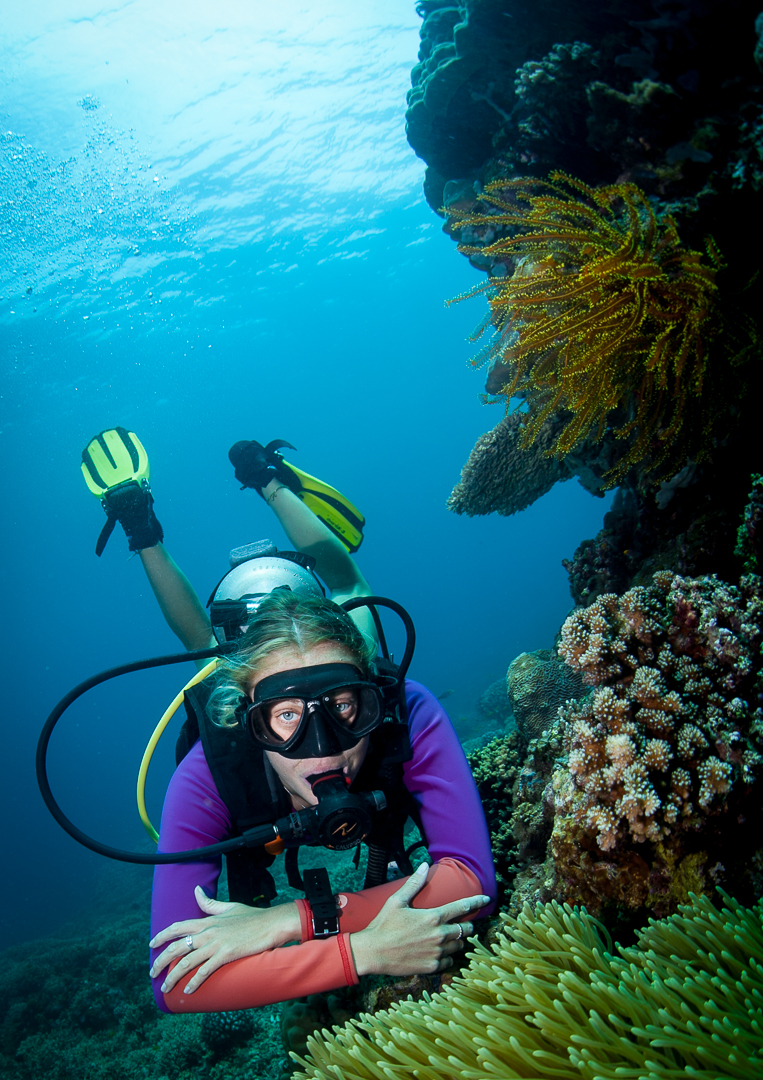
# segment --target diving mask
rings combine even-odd
[[[242,718],[244,725],[258,746],[294,759],[329,757],[350,749],[380,724],[384,715],[384,702],[379,686],[361,676],[352,664],[334,663],[295,669],[268,676],[256,684],[253,701],[246,701]]]

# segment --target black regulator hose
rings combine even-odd
[[[416,640],[415,628],[411,617],[404,607],[391,599],[375,595],[356,597],[342,603],[342,608],[348,613],[359,607],[366,607],[370,610],[375,623],[380,632],[380,636],[384,642],[384,651],[388,658],[386,643],[375,606],[383,606],[395,612],[402,621],[406,631],[406,648],[398,669],[397,680],[398,684],[402,686],[413,656]]]
[[[255,844],[264,844],[275,838],[276,832],[272,824],[250,831],[246,837],[239,836],[205,847],[179,852],[150,854],[125,851],[103,844],[84,833],[64,814],[52,793],[47,774],[47,750],[52,733],[59,719],[72,703],[95,686],[122,675],[151,668],[213,658],[231,650],[231,646],[226,645],[197,651],[158,657],[132,662],[103,671],[81,682],[61,699],[48,716],[38,741],[36,756],[36,770],[38,786],[49,811],[62,828],[80,844],[97,853],[118,861],[147,865],[200,861]],[[255,832],[262,833],[262,839],[254,836]]]
[[[321,831],[321,822],[328,813],[328,803],[319,811],[313,808],[246,831],[243,835],[204,847],[185,851],[153,854],[132,852],[105,845],[84,833],[64,814],[52,793],[47,773],[47,751],[52,732],[63,714],[73,702],[95,686],[123,675],[142,670],[217,657],[236,650],[237,642],[231,642],[211,648],[157,657],[128,663],[100,672],[77,685],[62,698],[48,716],[39,737],[36,755],[36,772],[38,785],[44,801],[52,816],[71,837],[86,848],[113,860],[135,864],[154,865],[201,861],[243,848],[262,846],[280,836],[299,843],[299,837]],[[342,605],[347,612],[363,606],[370,608],[375,622],[379,624],[376,605],[392,609],[403,621],[407,636],[406,647],[397,675],[396,685],[401,688],[415,648],[415,630],[411,618],[401,605],[387,598],[375,595],[353,598]],[[370,810],[382,808],[384,804],[382,792],[373,792],[362,797]],[[332,842],[329,846],[341,846]]]

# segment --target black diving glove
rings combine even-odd
[[[282,465],[283,460],[277,449],[283,447],[296,450],[290,443],[276,439],[264,447],[256,440],[244,440],[236,443],[229,450],[228,457],[234,468],[235,477],[242,487],[257,490],[260,495],[271,480],[278,479],[286,486],[293,490],[294,478]]]
[[[96,547],[96,555],[101,555],[117,521],[123,528],[128,541],[129,551],[136,552],[154,546],[163,540],[164,535],[163,530],[153,510],[153,497],[146,481],[139,482],[133,479],[106,491],[101,500],[108,519],[98,539]]]

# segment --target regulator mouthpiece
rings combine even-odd
[[[358,846],[371,832],[373,812],[386,808],[386,800],[382,791],[353,794],[348,790],[347,779],[339,769],[307,777],[319,804],[313,810],[315,839],[323,846],[333,850],[345,850]]]

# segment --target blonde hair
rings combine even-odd
[[[368,673],[371,658],[369,646],[351,618],[340,606],[325,598],[301,596],[286,589],[276,589],[262,600],[236,654],[224,658],[218,668],[217,683],[207,705],[208,716],[219,726],[232,727],[237,723],[235,714],[241,700],[256,679],[258,669],[265,659],[282,650],[292,650],[302,653],[324,643],[336,644],[347,650],[353,663],[365,677]]]

